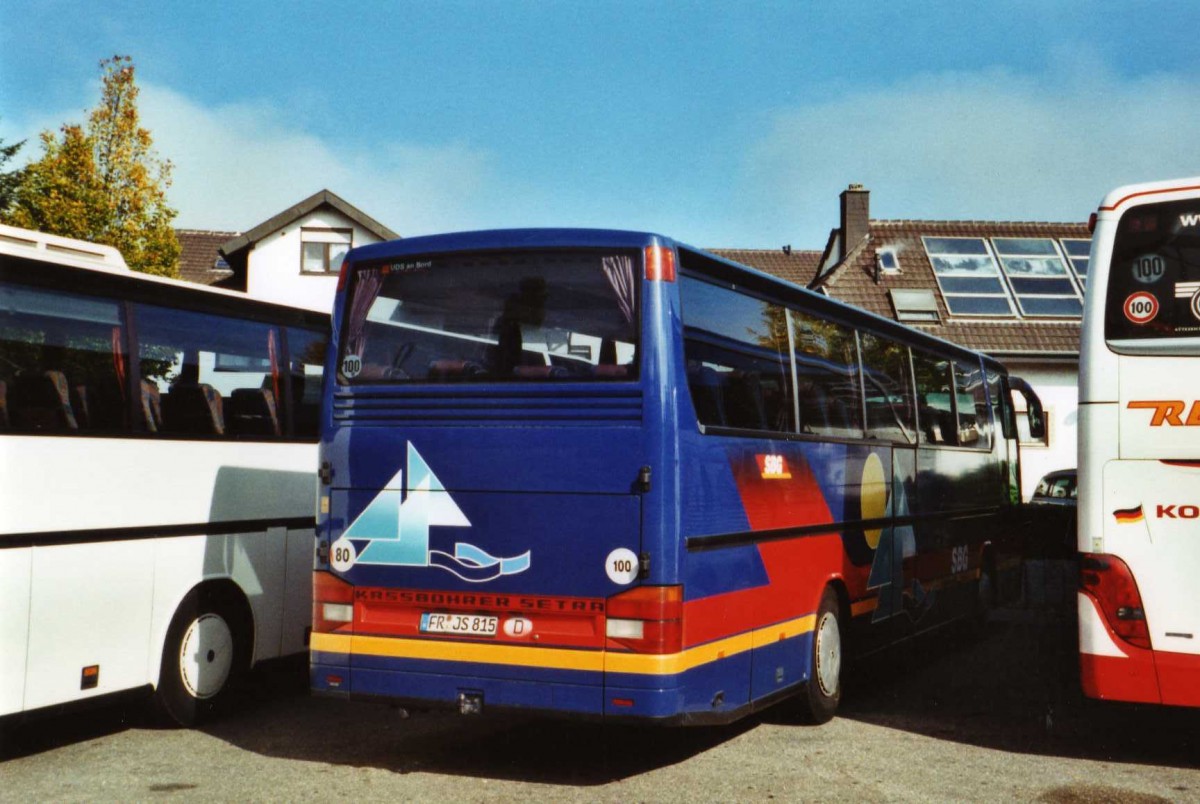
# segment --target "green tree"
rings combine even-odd
[[[58,136],[48,130],[41,134],[43,157],[29,164],[21,173],[11,207],[3,213],[4,223],[116,246],[132,269],[177,278],[180,249],[172,224],[177,212],[167,204],[166,191],[171,183],[172,164],[156,156],[150,133],[140,126],[137,104],[139,91],[134,79],[135,70],[131,57],[119,55],[99,62],[104,74],[101,101],[91,112],[86,126],[68,124],[61,127]]]
[[[15,197],[16,189],[21,179],[22,171],[18,170],[4,171],[4,166],[13,159],[24,144],[25,140],[12,144],[4,144],[3,140],[0,140],[0,215],[10,207]]]

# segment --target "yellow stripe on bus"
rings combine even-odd
[[[644,675],[673,675],[750,650],[811,632],[814,626],[815,615],[799,618],[690,648],[680,653],[662,655],[480,643],[471,643],[323,633],[312,633],[311,650],[323,652],[397,658],[433,660],[599,672],[603,671]]]

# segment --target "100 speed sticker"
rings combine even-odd
[[[1124,303],[1123,308],[1125,317],[1131,322],[1138,325],[1149,323],[1156,317],[1159,311],[1159,302],[1153,294],[1144,291],[1131,294]]]

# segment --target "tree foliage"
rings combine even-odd
[[[167,204],[166,191],[171,183],[172,164],[156,156],[150,133],[140,126],[137,102],[139,91],[134,79],[135,70],[131,57],[119,55],[99,62],[104,73],[101,100],[91,112],[86,126],[66,123],[56,134],[47,130],[41,134],[42,156],[22,170],[11,208],[3,212],[4,223],[115,246],[132,269],[165,276],[178,276],[179,245],[172,224],[177,212]]]
[[[0,215],[9,208],[13,202],[22,174],[22,170],[12,170],[5,172],[4,166],[13,159],[24,144],[24,140],[11,144],[4,144],[3,140],[0,140]]]

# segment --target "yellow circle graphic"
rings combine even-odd
[[[877,454],[871,453],[864,462],[861,483],[861,516],[863,520],[881,519],[886,513],[888,490],[883,465]],[[873,550],[878,547],[883,527],[871,529],[865,529],[864,534],[868,546]]]

